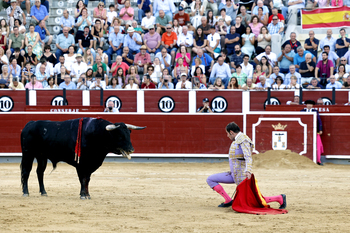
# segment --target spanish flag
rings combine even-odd
[[[350,25],[350,8],[346,6],[342,6],[344,7],[324,8],[320,8],[313,10],[310,11],[306,10],[302,10],[302,29],[319,28],[345,27],[349,27]]]

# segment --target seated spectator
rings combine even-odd
[[[204,75],[204,71],[203,68],[202,68],[198,66],[199,67],[195,68],[193,73],[192,76],[193,77],[198,79],[198,81],[206,87],[206,85],[207,79],[205,73]],[[199,60],[201,59],[197,58],[195,59]],[[194,85],[197,83],[193,82]],[[196,88],[199,89],[204,89],[202,88]]]
[[[161,14],[161,10],[162,11],[167,15],[171,18],[170,19],[169,21],[172,21],[173,15],[174,12],[175,14],[176,9],[174,4],[173,1],[167,0],[154,0],[153,3],[153,12],[155,17],[156,17]]]
[[[23,11],[19,5],[17,5],[17,1],[15,0],[11,0],[10,3],[10,5],[6,10],[8,18],[9,25],[11,28],[14,27],[14,22],[16,19],[20,19],[21,15],[22,16],[24,25],[26,24],[26,17]]]
[[[125,28],[123,27],[125,26],[121,26],[121,21],[123,21],[119,18],[114,18],[114,19],[112,23],[109,27],[109,33],[114,32],[114,27],[118,26],[119,28],[120,33],[124,35],[126,32]]]
[[[140,48],[142,44],[142,40],[141,36],[137,33],[136,34],[134,28],[130,27],[127,31],[128,34],[125,36],[123,45],[124,47],[128,47],[130,51],[130,53],[135,54],[133,53],[138,53],[140,52]]]
[[[123,52],[121,56],[122,56],[122,61],[126,63],[128,66],[129,64],[129,66],[134,64],[134,57],[132,51],[131,53],[129,47],[125,46],[124,48],[123,46]]]
[[[224,60],[224,62],[228,64],[230,67],[230,60],[228,56],[227,55],[227,48],[226,50],[225,48],[221,50],[220,56],[222,56]]]
[[[267,28],[271,35],[280,34],[282,37],[284,30],[284,24],[282,22],[278,22],[278,17],[273,15],[272,22],[269,23]]]
[[[192,51],[195,53],[199,52],[197,51],[200,50],[205,50],[205,46],[206,48],[208,44],[207,36],[203,33],[203,29],[199,27],[198,27],[196,31],[195,38],[193,41],[193,46]]]
[[[171,55],[170,60],[169,66],[173,64],[174,63],[175,55],[175,54],[177,50],[176,46],[177,44],[177,40],[178,38],[175,32],[172,31],[172,28],[170,24],[167,24],[166,27],[166,33],[163,33],[161,42],[164,49],[165,48],[167,50],[165,51]],[[160,59],[161,61],[163,60],[161,59]],[[166,66],[167,68],[169,67],[167,66]],[[157,54],[159,54],[158,52]],[[163,52],[163,49],[162,50]]]
[[[101,57],[98,55],[96,55],[96,62],[92,67],[92,71],[95,72],[96,72],[98,67],[102,66],[104,72],[107,72],[107,66],[104,62],[103,64]]]
[[[288,73],[289,71],[289,66],[293,64],[295,55],[294,50],[291,50],[291,46],[288,44],[287,44],[278,55],[277,60],[279,63],[279,67],[281,72],[284,73]],[[303,49],[301,47],[302,52],[304,53]],[[297,68],[299,68],[299,65],[296,65]],[[303,54],[302,56],[304,56]],[[301,51],[300,52],[301,54]]]
[[[144,31],[148,32],[149,29],[152,25],[154,30],[156,29],[154,27],[156,23],[156,18],[153,16],[151,11],[146,9],[145,14],[147,16],[142,18],[141,27]],[[137,12],[140,12],[140,8],[139,11]],[[140,21],[140,18],[139,19]]]
[[[258,42],[256,50],[257,55],[258,55],[264,52],[266,46],[271,45],[271,35],[270,35],[268,30],[266,26],[262,26],[260,30],[260,33],[257,39]]]
[[[261,75],[259,78],[260,82],[256,84],[256,89],[259,90],[266,90],[270,87],[271,87],[269,83],[267,82],[266,81],[266,77],[265,75]]]
[[[119,26],[115,26],[114,28],[114,32],[112,32],[109,36],[109,43],[110,45],[106,53],[108,56],[108,65],[112,64],[111,63],[113,53],[117,53],[117,55],[122,55],[122,49],[124,41],[124,34],[123,36],[120,32],[120,28]]]
[[[246,83],[247,77],[247,75],[246,74],[242,72],[242,68],[241,65],[237,65],[239,66],[236,66],[236,72],[232,74],[231,78],[232,77],[233,77],[237,79],[237,82],[239,86],[241,86]]]
[[[253,69],[254,71],[253,64],[252,66],[249,62],[249,55],[247,55],[245,54],[243,58],[243,63],[241,64],[242,70],[242,72],[246,74],[248,79],[249,78],[252,79],[253,77]]]
[[[44,64],[40,64],[39,62],[40,67],[39,70],[36,71],[35,74],[37,81],[42,83],[43,88],[46,88],[48,84],[47,81],[50,76],[50,75],[46,70],[46,65]]]
[[[64,27],[63,30],[63,34],[58,35],[56,39],[56,45],[57,49],[55,53],[57,60],[58,63],[59,61],[59,57],[68,52],[68,48],[73,45],[73,47],[75,43],[73,35],[69,34],[69,29],[68,27]],[[28,38],[29,40],[29,37]]]
[[[349,50],[350,43],[350,39],[348,38],[347,37],[346,32],[344,28],[340,29],[340,38],[336,40],[336,44],[335,45],[338,57],[341,57],[345,55]]]
[[[183,26],[182,28],[182,32],[178,37],[177,43],[178,47],[180,47],[185,46],[185,47],[190,56],[191,55],[193,43],[193,36],[188,32],[188,28],[187,26]],[[190,63],[190,61],[187,62]]]
[[[147,73],[155,83],[159,83],[161,77],[163,72],[163,70],[165,67],[162,63],[161,65],[160,59],[157,57],[156,57],[153,62],[153,65],[148,67],[147,71],[148,71]]]
[[[99,74],[97,74],[95,78],[95,81],[92,82],[89,88],[89,89],[94,90],[99,90],[104,89],[102,90],[106,89],[106,84],[104,80],[103,82],[103,76]]]
[[[194,27],[197,28],[201,25],[203,17],[202,17],[204,13],[205,10],[203,4],[202,6],[201,0],[195,0],[195,2],[191,7],[191,12],[190,14],[191,18],[191,22]]]
[[[39,83],[36,79],[36,76],[34,75],[30,78],[29,82],[25,85],[25,89],[31,89],[29,90],[36,89],[43,89],[43,87],[40,81]]]
[[[48,20],[49,16],[48,11],[49,10],[46,6],[42,5],[40,0],[35,0],[35,5],[32,6],[30,11],[31,23],[31,24],[35,24],[35,25],[39,24],[40,21],[44,21]]]
[[[87,64],[84,62],[82,62],[82,56],[79,54],[77,54],[76,57],[76,63],[71,67],[71,71],[70,75],[74,83],[77,83],[78,79],[79,78],[81,74],[85,73],[87,70]]]
[[[247,56],[251,57],[255,50],[254,46],[255,40],[255,35],[252,33],[251,28],[252,27],[248,26],[246,28],[246,33],[242,35],[242,41],[243,47],[241,49],[243,53],[249,55]]]
[[[7,65],[3,65],[1,69],[2,69],[2,73],[0,75],[0,79],[2,79],[6,80],[6,84],[8,85],[13,76],[12,74],[8,72],[9,68],[9,66]],[[23,81],[21,82],[25,84]]]
[[[58,89],[58,87],[55,83],[55,79],[53,77],[49,77],[47,81],[48,85],[43,89],[50,89],[48,90],[53,89]]]
[[[306,39],[304,44],[304,48],[316,57],[317,57],[317,52],[320,41],[314,37],[315,35],[314,31],[310,30],[309,33],[309,38]]]
[[[12,60],[10,60],[10,64],[8,68],[9,73],[12,74],[13,77],[20,77],[21,75],[21,66],[17,64],[17,60],[16,58],[12,58]]]
[[[102,24],[101,20],[97,19],[95,22],[94,26],[91,29],[91,33],[90,33],[93,38],[93,47],[95,51],[98,43],[99,47],[103,47],[103,45],[105,41],[103,30]]]
[[[341,65],[344,65],[345,67],[345,72],[348,73],[350,72],[350,65],[346,63],[348,62],[347,61],[346,57],[341,57],[340,60],[340,65],[338,67]]]
[[[174,19],[173,22],[172,27],[172,31],[176,33],[177,37],[182,33],[182,26],[179,25],[178,20]]]
[[[27,62],[24,68],[23,67],[21,78],[22,76],[22,83],[25,84],[28,82],[31,77],[32,76],[33,76],[35,72],[34,68],[31,67],[31,63],[29,62]]]
[[[235,46],[238,45],[239,45],[240,37],[241,36],[237,33],[236,32],[236,28],[233,26],[231,26],[230,29],[230,33],[226,35],[225,40],[226,50],[227,48],[228,54],[226,55],[230,55],[235,53]]]
[[[145,74],[149,65],[151,65],[151,59],[150,54],[146,53],[147,48],[146,47],[145,45],[142,45],[140,49],[140,53],[136,54],[135,57],[134,62],[137,66],[138,70],[136,71],[141,72],[143,72]]]
[[[204,75],[205,73],[205,67],[202,63],[202,61],[199,57],[195,57],[197,58],[193,59],[194,64],[192,64],[191,71],[191,76],[194,76],[195,72],[196,74],[196,70],[199,66],[203,72]]]
[[[291,90],[300,89],[302,86],[301,85],[297,83],[298,78],[296,76],[292,75],[289,79],[290,79],[290,83],[286,86],[286,89],[293,89]]]
[[[56,54],[51,53],[51,47],[49,45],[45,45],[44,50],[44,52],[42,58],[45,58],[47,62],[49,62],[53,65],[55,65],[57,60],[56,56],[54,55]]]
[[[300,84],[301,84],[301,77],[300,73],[297,72],[295,67],[294,65],[290,65],[289,69],[289,73],[287,74],[286,75],[284,81],[285,85],[287,85],[288,86],[291,82],[291,78],[293,75],[296,79],[297,77],[297,83]]]
[[[230,68],[228,64],[224,63],[224,58],[221,56],[218,57],[218,62],[214,64],[211,74],[210,73],[209,83],[213,84],[215,80],[217,77],[221,78],[221,79],[224,84],[226,89],[229,79],[230,81],[231,73]]]
[[[305,59],[305,61],[301,63],[299,69],[299,73],[300,73],[302,77],[301,79],[301,83],[302,85],[307,84],[309,84],[314,76],[314,70],[316,66],[316,63],[312,61],[312,54],[306,54]]]
[[[94,8],[93,13],[93,18],[95,19],[95,23],[96,25],[96,21],[99,20],[102,24],[102,25],[106,24],[107,20],[107,10],[103,7],[106,5],[102,2],[99,2],[97,6]]]
[[[174,71],[173,69],[174,75],[172,76],[179,78],[182,73],[184,73],[188,74],[188,67],[184,65],[184,59],[183,57],[179,57],[177,61],[177,66],[175,66]]]
[[[215,78],[215,81],[207,88],[210,89],[216,90],[225,89],[225,86],[221,78],[220,77],[216,77],[218,78]]]
[[[187,52],[186,47],[183,45],[182,45],[178,47],[180,47],[180,48],[179,52],[176,55],[175,59],[175,63],[177,63],[179,58],[183,58],[183,65],[189,68],[190,65],[189,64],[191,60],[191,53]],[[178,64],[175,65],[178,66]]]
[[[209,100],[208,98],[204,98],[203,101],[203,106],[202,106],[197,109],[197,113],[212,113],[215,111],[210,107]]]
[[[19,33],[23,35],[25,35],[26,31],[26,28],[19,19],[15,19],[14,22],[14,26],[17,26],[19,29]],[[13,26],[11,29],[11,33],[13,33]],[[1,28],[0,30],[1,32]]]
[[[347,73],[344,65],[343,64],[339,65],[338,70],[338,71],[335,75],[336,81],[340,81],[338,82],[343,83],[347,80],[346,79],[349,75],[349,73]]]
[[[10,30],[11,31],[7,23],[6,18],[5,20],[4,18],[0,20],[0,28],[2,32],[2,35],[4,35],[8,38],[10,34]]]
[[[327,79],[333,74],[334,70],[334,66],[332,61],[330,60],[328,60],[328,54],[327,52],[323,52],[322,55],[322,61],[319,61],[316,66],[315,71],[315,76],[322,86],[326,86],[327,82]]]
[[[275,80],[275,82],[272,86],[272,89],[277,90],[281,90],[286,89],[286,87],[283,83],[283,81],[282,77],[278,76],[277,76]]]
[[[39,73],[40,71],[40,69],[41,65],[45,65],[45,71],[48,75],[52,77],[54,74],[53,65],[51,63],[47,62],[45,58],[41,58],[40,62],[38,64],[35,69],[35,73]],[[37,76],[37,80],[40,80],[40,77]]]
[[[266,81],[270,81],[269,82],[272,87],[273,83],[275,83],[275,79],[279,76],[284,80],[284,76],[285,77],[283,73],[280,73],[280,68],[277,66],[273,67],[273,72],[270,76],[270,78]]]
[[[220,11],[220,13],[222,9],[225,9],[226,11],[226,16],[229,16],[231,18],[231,22],[230,24],[227,24],[228,23],[228,21],[225,16],[225,19],[224,19],[226,23],[227,25],[226,26],[231,26],[235,25],[236,21],[237,13],[239,6],[235,4],[234,3],[233,1],[230,0],[226,1],[226,6],[223,7]],[[222,18],[222,15],[221,16]]]
[[[265,48],[265,52],[261,53],[257,56],[254,58],[254,62],[257,64],[259,64],[260,61],[263,56],[267,57],[268,59],[268,61],[273,68],[276,64],[277,66],[277,55],[275,53],[271,52],[271,46],[269,45],[268,44]]]
[[[241,22],[244,27],[248,26],[251,21],[251,15],[247,13],[247,10],[245,6],[243,5],[241,5],[240,8],[240,13],[236,18],[237,20],[237,17],[240,17]]]
[[[160,35],[156,32],[155,33],[155,29],[153,25],[152,24],[149,28],[148,32],[144,35],[143,40],[144,40],[144,44],[146,47],[146,52],[148,53],[152,53],[156,54],[156,53],[160,52],[160,50],[159,48],[161,44],[161,39]]]
[[[296,34],[295,32],[291,32],[290,36],[290,40],[285,41],[283,45],[282,46],[283,49],[286,44],[290,44],[292,49],[292,51],[293,49],[295,53],[297,53],[297,49],[300,45],[301,46],[300,42],[296,40]]]
[[[265,26],[269,25],[268,24],[268,16],[269,18],[268,14],[263,14],[263,8],[261,7],[258,8],[258,12],[257,16],[260,21],[260,23],[261,23]]]
[[[161,77],[160,80],[160,82],[158,84],[158,89],[174,89],[174,85],[171,81],[171,78],[169,82],[169,79]]]
[[[104,79],[101,79],[106,82],[106,86],[108,83],[108,76],[105,71],[104,71],[102,66],[98,66],[97,69],[97,71],[95,72],[93,72],[93,77],[95,77],[99,75],[100,76]],[[87,70],[86,75],[88,78],[89,77],[88,75],[92,74],[91,73],[91,68],[89,72]]]
[[[156,87],[154,83],[150,81],[152,80],[151,79],[148,75],[144,75],[143,81],[144,81],[141,86],[141,89],[156,89]]]
[[[267,79],[269,79],[269,78],[272,73],[272,67],[268,61],[268,58],[265,56],[264,55],[261,59],[259,64],[261,65],[261,68],[263,72],[264,72]]]
[[[328,60],[331,60],[333,63],[334,68],[338,67],[339,65],[340,58],[339,57],[334,51],[331,51],[329,46],[327,45],[326,45],[322,48],[324,48],[324,52],[327,52],[328,54]],[[319,55],[317,62],[318,60],[318,62],[322,60],[323,58],[322,59],[322,55],[323,54]]]
[[[294,99],[293,101],[287,101],[287,103],[285,104],[290,105],[299,105],[300,103],[300,98],[297,94],[296,96],[295,94]]]
[[[172,20],[170,16],[165,14],[163,10],[160,10],[159,12],[159,16],[156,17],[156,19],[157,33],[161,35],[166,32],[168,32],[168,30],[167,28],[169,24],[171,28],[171,24]]]
[[[258,10],[259,8],[263,8],[263,12],[264,16],[266,13],[268,16],[269,12],[269,8],[271,9],[273,6],[273,1],[271,0],[265,1],[266,3],[269,2],[266,6],[264,3],[264,1],[260,0],[256,1],[255,0],[252,6],[252,15],[258,15]]]
[[[231,78],[228,85],[227,89],[241,89],[241,85],[239,85],[236,77],[231,77]]]
[[[129,80],[128,78],[128,84],[123,88],[125,89],[134,90],[138,90],[139,88],[139,87],[136,83],[135,85],[135,80],[134,78],[130,78]]]
[[[270,24],[273,20],[274,16],[277,16],[278,18],[278,20],[277,21],[282,23],[284,26],[285,22],[285,19],[282,14],[278,13],[278,8],[274,7],[272,9],[272,15],[269,16],[269,18],[268,23]]]
[[[180,26],[185,26],[189,21],[190,23],[190,18],[188,14],[186,13],[185,12],[183,7],[181,6],[179,6],[178,11],[179,12],[175,14],[174,19],[178,20]]]
[[[75,11],[74,9],[74,14],[75,22],[78,18],[78,17],[82,15],[82,11],[84,7],[85,9],[87,6],[87,4],[83,4],[85,3],[81,0],[78,0],[76,6]]]
[[[14,77],[13,79],[12,77],[12,81],[9,86],[9,89],[16,90],[25,90],[23,83],[19,82],[19,78],[18,77]]]
[[[305,0],[288,0],[288,6],[286,6],[282,7],[282,14],[284,18],[287,19],[292,15],[293,14],[297,14],[295,13],[300,12],[300,9],[305,8]],[[286,19],[286,23],[287,23],[287,21]],[[292,48],[293,50],[293,47]]]
[[[208,75],[211,71],[214,64],[214,60],[206,53],[202,52],[204,51],[200,49],[197,52],[197,57],[196,55],[193,59],[192,66],[196,65],[195,64],[195,60],[196,58],[200,58],[202,62],[202,63],[205,67],[205,74]]]
[[[168,80],[168,82],[173,82],[174,86],[174,88],[179,80],[180,82],[180,77],[178,78],[174,77],[174,79],[167,69],[163,69],[162,74],[160,79],[163,80],[161,79],[165,80],[164,79]]]
[[[130,68],[129,67],[125,62],[122,62],[122,58],[121,56],[117,56],[116,60],[117,61],[113,63],[111,68],[110,73],[112,73],[112,76],[116,76],[117,75],[117,71],[119,67],[121,67],[123,71],[123,75],[125,76],[126,75],[126,71]]]
[[[262,66],[259,64],[257,64],[254,71],[253,78],[253,83],[257,84],[258,83],[260,82],[260,78],[259,80],[260,76],[266,75],[264,74],[266,73],[262,70]]]
[[[251,33],[253,33],[255,37],[256,40],[260,32],[262,26],[264,26],[260,21],[258,17],[259,16],[254,15],[252,18],[252,22],[249,25],[249,26],[251,29]]]
[[[84,63],[86,63],[86,64],[88,68],[92,68],[92,67],[94,63],[94,58],[90,48],[89,48],[85,49],[85,50],[82,58]]]
[[[332,36],[332,29],[328,29],[327,32],[327,36],[325,38],[321,39],[320,43],[320,47],[323,51],[324,50],[324,46],[328,45],[331,51],[335,51],[335,48],[336,40],[338,40],[333,37]]]
[[[59,24],[61,27],[61,32],[63,32],[64,27],[67,27],[69,34],[74,34],[74,30],[75,22],[74,18],[70,15],[69,14],[68,10],[67,9],[63,11],[63,15],[61,16]]]
[[[38,62],[37,57],[33,52],[33,48],[32,45],[28,45],[27,47],[27,51],[29,52],[25,53],[24,57],[25,59],[25,63],[28,62],[32,65],[35,66],[36,66]],[[55,62],[56,64],[56,61]]]
[[[122,89],[122,84],[118,83],[118,79],[116,77],[112,77],[110,81],[108,87],[107,85],[106,89],[113,90]]]
[[[42,50],[44,51],[45,44],[46,45],[50,45],[52,41],[53,37],[48,30],[47,30],[45,21],[41,20],[37,26],[36,26],[34,31],[38,33],[40,37],[41,47],[42,45]]]
[[[85,77],[86,79],[86,83],[88,88],[91,85],[92,81],[93,80],[95,75],[93,74],[95,74],[91,68],[88,68],[88,69],[85,74],[80,75],[80,77]],[[98,67],[97,70],[96,74],[98,72],[102,74],[104,73],[103,69],[102,67]]]
[[[15,48],[20,48],[21,50],[25,48],[24,39],[25,39],[23,35],[19,33],[19,29],[16,25],[13,30],[14,32],[9,35],[8,48],[8,49],[6,52],[7,57],[9,58],[12,54],[13,53]],[[34,25],[32,29],[34,33]],[[3,28],[2,29],[2,33],[4,33]],[[34,45],[35,40],[32,42]],[[29,28],[31,32],[31,27],[29,27]],[[39,44],[38,46],[41,48],[41,47]],[[3,22],[3,21],[4,20],[0,21]],[[27,34],[28,36],[28,33]],[[40,55],[41,57],[41,54]]]
[[[294,58],[293,62],[296,68],[298,69],[300,68],[300,64],[305,61],[305,57],[307,54],[311,54],[312,59],[316,64],[316,57],[315,57],[308,51],[304,51],[304,50],[301,46],[297,48],[297,52],[294,56]]]
[[[336,81],[336,79],[334,75],[331,75],[329,79],[329,83],[326,85],[326,89],[333,89],[333,87],[336,89],[340,89],[342,88],[342,84],[338,81]]]
[[[122,25],[125,25],[126,30],[128,30],[129,26],[131,26],[134,18],[134,10],[130,5],[130,1],[128,0],[125,1],[125,6],[120,11],[119,16],[123,21]]]
[[[221,18],[223,22],[223,25],[226,26],[226,28],[230,26],[231,24],[232,18],[228,15],[226,15],[226,9],[224,8],[220,10],[220,15],[217,19],[219,22]],[[227,29],[226,30],[227,32]]]
[[[252,78],[247,78],[247,83],[242,85],[242,86],[241,88],[246,91],[249,90],[254,90],[256,86],[253,82]]]
[[[171,64],[171,59],[172,59],[170,55],[167,52],[167,51],[166,47],[163,47],[161,51],[162,52],[158,52],[155,57],[159,58],[160,61],[169,72],[170,72]]]
[[[22,68],[20,69],[24,68],[25,59],[24,58],[20,53],[20,49],[18,48],[16,48],[14,53],[10,56],[9,60],[11,61],[14,57],[17,61],[17,64]]]
[[[246,55],[242,53],[240,45],[238,44],[239,45],[235,45],[235,50],[231,58],[231,62],[230,65],[231,67],[236,68],[236,66],[241,64],[243,61],[243,56]]]
[[[71,89],[74,90],[72,89],[76,89],[76,85],[75,83],[71,81],[71,78],[67,73],[64,77],[64,82],[62,82],[59,86],[60,89],[69,89],[67,90]]]
[[[211,57],[213,58],[218,56],[221,50],[220,39],[220,34],[216,32],[215,26],[212,26],[210,32],[211,32],[207,37],[207,39],[209,43],[207,47],[206,48],[207,52],[210,53]]]
[[[34,25],[30,25],[29,30],[28,34],[27,32],[25,38],[26,52],[28,52],[28,46],[30,45],[33,49],[34,54],[37,56],[37,59],[42,57],[44,47],[41,46],[39,42],[41,41],[39,33],[34,31]]]
[[[350,89],[350,76],[349,76],[345,79],[347,80],[343,83],[342,88],[343,89]]]
[[[77,21],[78,22],[74,25],[79,28],[78,29],[76,33],[76,42],[78,42],[77,38],[78,39],[80,35],[84,34],[84,29],[87,25],[91,30],[92,21],[91,17],[88,14],[88,12],[86,8],[83,8],[81,12],[81,16],[78,17]]]
[[[192,84],[191,82],[187,80],[187,75],[186,73],[182,73],[181,76],[180,80],[177,82],[175,90],[176,89],[192,89]]]
[[[128,75],[127,73],[125,80],[125,83],[129,83],[128,80],[132,78],[133,80],[134,78],[134,83],[138,85],[142,84],[141,83],[141,80],[139,75],[138,74],[136,69],[138,69],[134,66],[130,66],[128,71]]]
[[[121,85],[122,88],[124,88],[127,83],[125,81],[125,77],[123,69],[120,66],[117,70],[116,75],[112,77],[114,77],[118,80],[118,84]]]
[[[89,90],[89,86],[90,86],[92,82],[91,81],[88,85],[88,81],[85,74],[81,74],[83,75],[80,75],[79,80],[78,78],[77,89],[82,90]]]

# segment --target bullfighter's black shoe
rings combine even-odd
[[[285,209],[287,205],[286,200],[286,195],[285,194],[281,194],[282,198],[283,198],[283,202],[281,206],[280,205],[279,209]]]
[[[217,206],[220,207],[228,207],[232,206],[233,201],[231,201],[227,203],[222,203],[219,205]]]

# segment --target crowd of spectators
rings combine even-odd
[[[330,28],[325,38],[315,38],[315,33],[311,30],[303,46],[297,39],[297,34],[292,32],[289,39],[283,43],[281,53],[276,54],[271,51],[271,37],[276,34],[283,36],[290,14],[303,8],[327,7],[349,5],[348,1],[320,1],[289,0],[287,6],[282,6],[281,1],[263,0],[255,0],[249,14],[244,6],[228,0],[195,0],[183,1],[177,8],[172,0],[138,0],[137,18],[129,0],[117,0],[107,7],[104,1],[100,1],[91,16],[87,8],[88,0],[78,0],[74,12],[70,13],[65,9],[59,23],[61,30],[55,40],[56,50],[54,54],[51,50],[53,35],[46,25],[49,18],[49,2],[45,0],[2,0],[2,5],[5,9],[8,17],[0,20],[0,71],[1,87],[16,89],[29,88],[55,89],[59,88],[74,89],[198,89],[224,89],[263,90],[270,88],[277,90],[298,88],[302,87],[310,89],[327,88],[349,88],[347,80],[350,70],[350,40],[347,36],[345,29],[340,29],[339,36],[334,37]]]

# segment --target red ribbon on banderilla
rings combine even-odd
[[[81,153],[81,135],[83,119],[82,117],[79,121],[79,126],[78,128],[77,137],[75,149],[75,162],[76,160],[78,164],[79,164]]]

